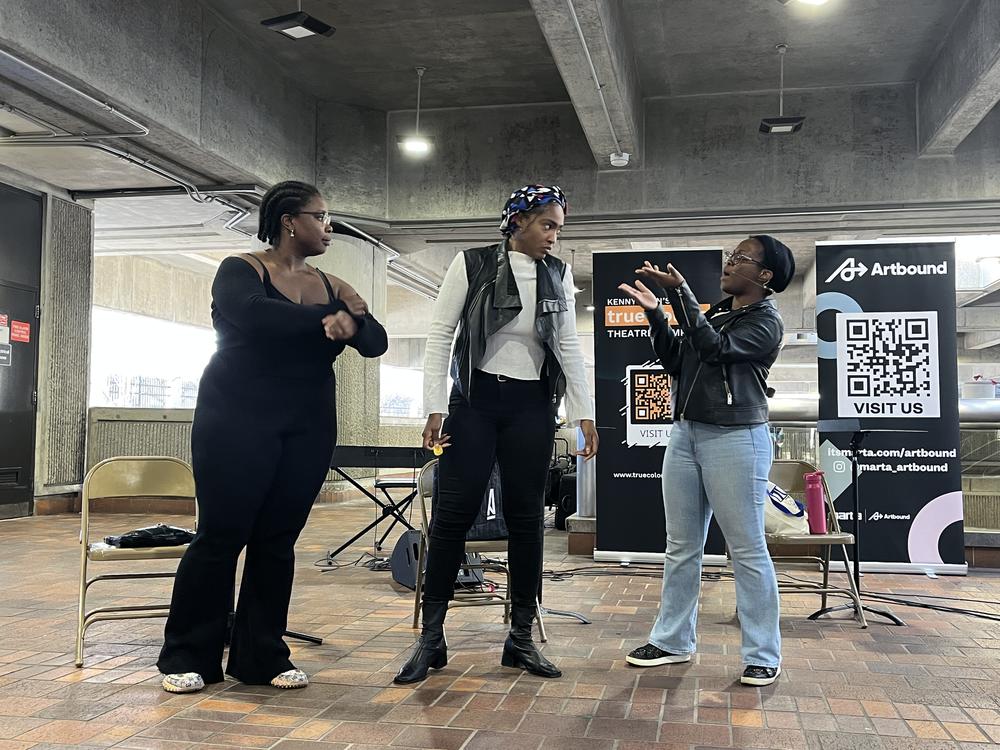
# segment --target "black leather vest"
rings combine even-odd
[[[468,399],[471,393],[472,373],[479,365],[486,351],[486,339],[512,321],[523,309],[508,255],[510,251],[506,239],[500,244],[463,251],[468,281],[468,290],[451,362],[451,376],[454,382],[451,399]],[[558,314],[570,310],[562,287],[566,267],[563,261],[550,255],[536,262],[536,290],[535,331],[546,352],[541,378],[546,381],[554,413],[565,392],[565,377],[556,355],[559,347],[559,327]]]

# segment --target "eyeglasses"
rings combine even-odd
[[[299,211],[292,215],[310,215],[314,217],[323,224],[327,225],[331,223],[332,215],[329,211],[321,211],[315,212]]]
[[[757,265],[766,270],[766,266],[758,260],[736,251],[732,251],[725,259],[726,264],[736,266],[746,263],[752,263]]]

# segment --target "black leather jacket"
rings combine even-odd
[[[667,296],[680,327],[679,333],[671,328],[660,308],[649,312],[650,332],[654,349],[663,367],[671,376],[673,420],[685,419],[723,426],[753,425],[767,422],[768,414],[766,378],[780,350],[783,334],[783,324],[773,300],[765,299],[732,312],[732,298],[727,298],[703,313],[695,296],[685,282],[680,288],[667,290]]]
[[[468,399],[472,389],[472,374],[485,354],[487,338],[514,319],[523,310],[514,275],[510,267],[507,244],[505,240],[497,245],[465,250],[464,254],[468,283],[468,291],[453,351],[450,373],[454,383],[450,401]],[[562,286],[566,267],[564,262],[550,255],[542,261],[536,261],[536,290],[535,331],[546,352],[542,378],[546,380],[554,414],[566,390],[566,380],[556,354],[559,349],[559,333],[558,314],[569,309]]]

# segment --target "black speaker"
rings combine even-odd
[[[390,560],[391,573],[394,581],[408,589],[415,590],[416,584],[417,562],[420,538],[420,530],[407,530],[399,538],[393,550]],[[465,566],[481,563],[479,553],[466,553],[463,566],[459,571],[456,582],[456,587],[464,588],[481,586],[484,582],[484,571],[480,568],[470,568]]]
[[[415,589],[418,551],[421,531],[417,530],[406,530],[399,538],[393,550],[390,560],[391,571],[393,580],[403,586],[412,590]]]

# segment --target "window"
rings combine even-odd
[[[380,416],[387,422],[421,420],[425,417],[423,407],[423,362],[426,343],[426,336],[403,336],[391,338],[388,352],[380,359]]]
[[[380,416],[391,420],[396,419],[406,420],[423,418],[423,372],[421,368],[412,368],[389,365],[382,363],[380,367]]]
[[[194,408],[201,375],[216,347],[215,333],[212,329],[181,324],[94,306],[92,316],[92,335],[90,407],[150,408]]]

